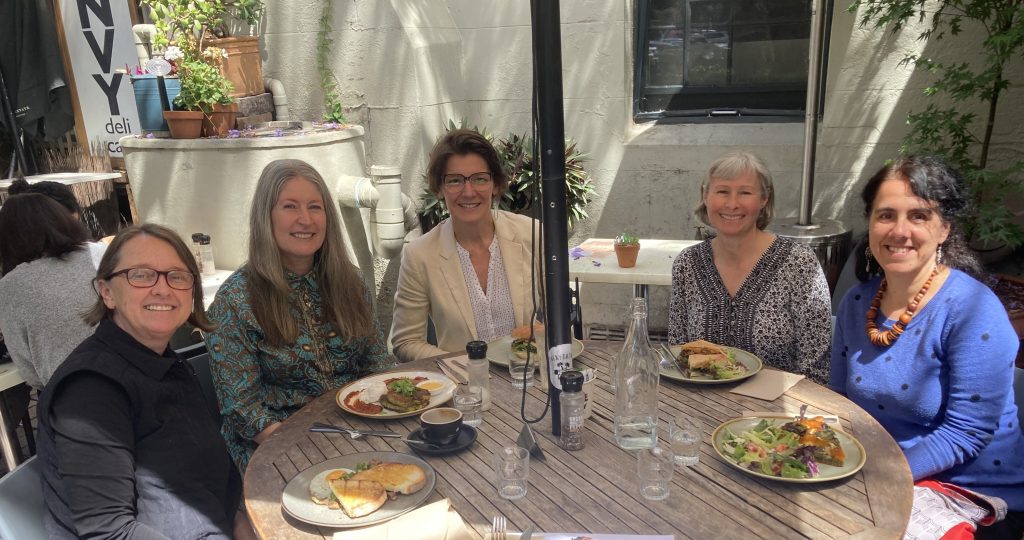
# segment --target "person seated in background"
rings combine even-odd
[[[473,340],[490,341],[510,334],[515,327],[528,324],[534,311],[531,287],[531,266],[534,260],[531,244],[532,227],[539,229],[534,219],[493,208],[510,182],[491,143],[481,134],[469,129],[456,129],[445,134],[434,146],[429,159],[427,178],[429,189],[444,202],[450,217],[405,247],[398,279],[391,336],[395,355],[403,362],[466,349],[466,343]],[[433,322],[437,337],[436,347],[427,342],[428,318]],[[536,242],[542,241],[537,231]]]
[[[855,251],[859,283],[846,293],[838,310],[832,353],[830,386],[873,415],[901,446],[916,482],[927,481],[915,490],[915,510],[950,484],[1004,500],[1010,511],[1006,520],[978,530],[978,537],[1020,539],[1024,529],[1024,438],[1019,427],[1012,386],[1014,361],[1019,343],[1002,305],[993,292],[970,275],[979,273],[979,264],[960,233],[957,222],[970,200],[959,174],[938,158],[908,155],[881,169],[868,181],[862,192],[868,232]]]
[[[695,212],[699,220],[717,231],[715,237],[683,250],[673,263],[668,329],[669,343],[678,344],[701,339],[751,352],[771,367],[807,376],[820,383],[827,382],[830,340],[831,311],[828,284],[816,256],[807,248],[764,230],[773,217],[774,192],[770,172],[761,159],[747,152],[733,152],[720,157],[712,163],[701,186],[701,202]]]
[[[382,371],[394,366],[373,312],[370,294],[364,287],[357,268],[348,260],[335,204],[321,175],[307,163],[297,160],[277,160],[267,165],[259,178],[250,213],[249,257],[247,263],[231,275],[220,288],[208,313],[218,327],[206,337],[213,379],[224,421],[221,431],[240,470],[244,472],[253,450],[277,429],[281,422],[314,398],[370,372]]]
[[[44,387],[55,370],[82,341],[93,333],[93,327],[82,320],[81,315],[94,304],[95,296],[91,283],[107,245],[88,242],[86,228],[59,204],[47,196],[32,193],[10,196],[0,210],[0,264],[4,275],[0,280],[0,326],[12,359],[27,384],[38,391]]]
[[[38,404],[39,443],[44,499],[49,510],[45,518],[48,538],[160,538],[193,539],[231,538],[236,518],[249,525],[237,512],[241,494],[241,480],[205,403],[203,393],[190,366],[167,347],[171,336],[186,320],[200,328],[212,328],[202,310],[203,300],[196,264],[187,246],[173,231],[157,225],[145,224],[121,230],[100,261],[95,281],[98,298],[86,317],[88,325],[98,325],[94,334],[77,347],[50,378]]]
[[[75,220],[80,220],[82,213],[81,207],[70,188],[66,185],[59,182],[51,181],[42,181],[29,184],[26,179],[22,177],[14,180],[8,188],[8,195],[31,194],[29,193],[44,195],[57,202],[69,212]]]

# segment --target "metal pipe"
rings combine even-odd
[[[560,382],[556,379],[561,370],[571,366],[571,351],[569,307],[567,227],[565,172],[565,146],[560,35],[560,16],[558,0],[533,0],[532,5],[533,53],[534,83],[537,114],[540,170],[542,175],[544,227],[542,231],[544,250],[544,270],[547,328],[548,387],[551,409],[552,435],[560,436]]]
[[[812,222],[813,185],[819,108],[819,94],[821,74],[821,61],[825,12],[824,0],[812,0],[811,24],[808,48],[808,74],[805,111],[805,127],[799,211],[798,226],[810,226]]]

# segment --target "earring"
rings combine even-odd
[[[937,248],[936,261],[936,266],[939,266],[942,262],[942,244],[939,244]]]
[[[871,263],[873,256],[871,251],[870,246],[865,246],[865,273],[870,274],[871,270]]]

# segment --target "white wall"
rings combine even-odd
[[[427,152],[449,118],[462,119],[498,134],[530,129],[531,41],[529,2],[525,0],[334,0],[332,66],[339,81],[349,120],[366,126],[368,163],[402,166],[406,192],[416,198],[421,191]],[[695,222],[691,211],[699,198],[699,182],[708,163],[721,153],[741,146],[764,157],[775,176],[778,216],[796,216],[803,136],[803,124],[637,124],[632,121],[632,0],[562,0],[561,5],[565,129],[591,157],[589,165],[598,193],[589,210],[592,219],[576,227],[569,246],[591,236],[609,237],[626,228],[642,237],[692,238]],[[863,230],[858,192],[864,180],[895,153],[906,131],[905,118],[910,107],[921,106],[926,77],[898,64],[905,52],[919,50],[932,56],[962,49],[943,42],[942,48],[915,41],[919,29],[910,27],[897,36],[856,25],[856,18],[837,3],[832,27],[826,99],[817,155],[814,212],[821,218],[838,219],[854,229]],[[311,0],[268,0],[262,45],[265,73],[284,82],[295,118],[315,118],[323,112],[315,60],[320,2]],[[629,293],[627,286],[586,286],[583,297],[587,322],[621,323]],[[1020,157],[1021,121],[998,124],[996,157]],[[397,263],[379,267],[381,317],[387,322]],[[653,288],[651,328],[664,325],[668,291]],[[1014,88],[1003,96],[1001,112],[1021,117],[1021,88]],[[1023,68],[1019,61],[1010,68],[1019,74]]]

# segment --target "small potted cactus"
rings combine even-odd
[[[615,238],[614,247],[619,266],[623,268],[631,268],[635,266],[640,247],[640,243],[637,237],[624,232]]]

